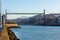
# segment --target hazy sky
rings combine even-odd
[[[39,12],[37,13],[43,12],[43,9],[45,9],[49,12],[60,12],[60,0],[2,0],[2,6],[3,12],[6,8],[8,11],[9,12],[29,12],[27,13],[31,12],[29,13],[34,12]]]
[[[13,12],[26,13],[39,13],[43,12],[43,9],[45,9],[47,13],[55,12],[53,13],[58,12],[59,14],[60,10],[60,0],[2,0],[2,10],[3,12],[6,8],[8,11],[9,12]],[[11,18],[12,18],[12,17],[11,16]]]

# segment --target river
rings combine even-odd
[[[60,40],[60,26],[38,26],[26,25],[20,25],[21,28],[13,28],[11,29],[16,35],[19,39],[24,40]]]

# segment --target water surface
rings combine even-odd
[[[21,28],[14,28],[10,30],[13,30],[18,38],[22,40],[60,40],[60,25],[59,27],[55,26],[38,26],[26,25],[20,25]]]

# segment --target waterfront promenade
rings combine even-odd
[[[2,31],[0,33],[0,40],[9,40],[8,31],[7,33],[7,28],[4,27]]]

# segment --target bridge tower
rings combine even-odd
[[[5,14],[2,15],[2,26],[4,26],[5,22],[6,24],[7,18],[7,10],[5,10]]]

